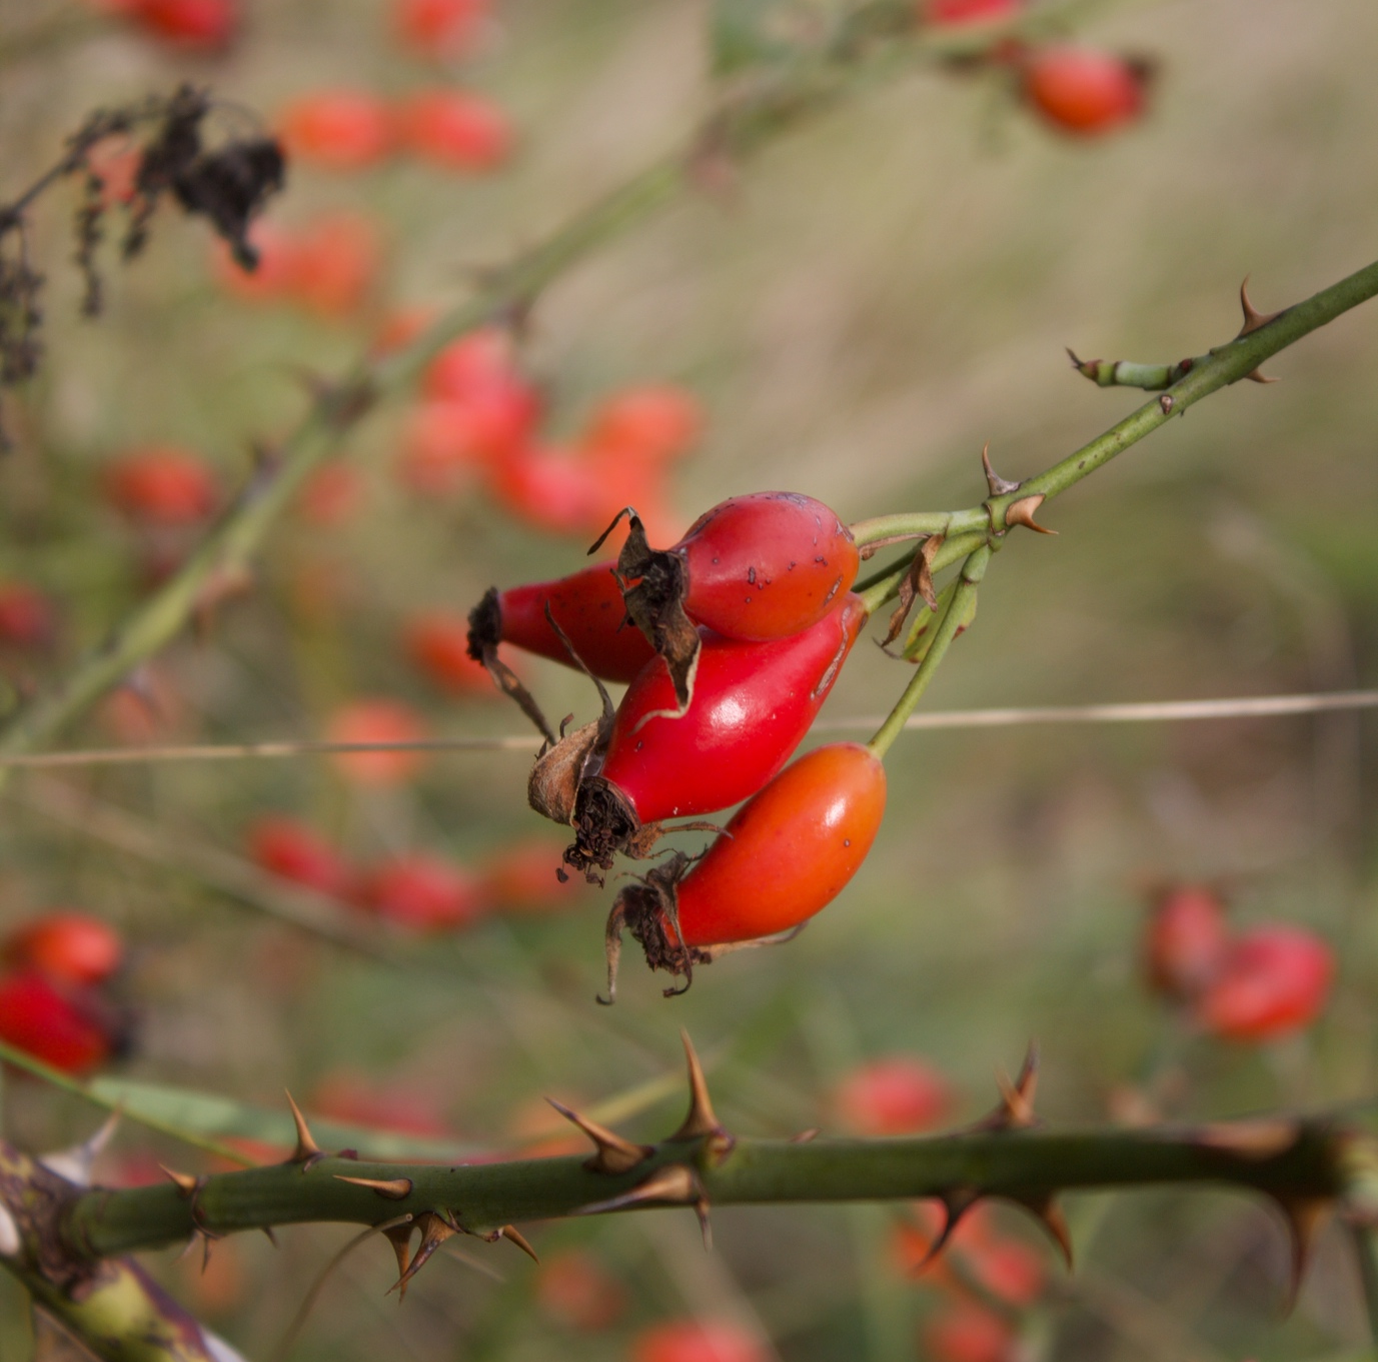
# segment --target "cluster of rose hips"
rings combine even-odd
[[[500,505],[533,527],[554,533],[597,534],[621,506],[633,502],[643,509],[643,520],[659,533],[674,521],[667,503],[666,480],[671,464],[690,450],[699,439],[704,419],[697,401],[683,389],[669,384],[650,384],[621,390],[606,397],[589,416],[581,432],[563,447],[552,444],[539,430],[545,407],[540,387],[520,369],[511,335],[493,327],[472,332],[444,347],[422,374],[419,401],[406,418],[395,468],[405,485],[428,497],[449,495],[480,483]],[[427,318],[415,314],[395,321],[379,348],[397,344],[406,335],[405,322],[419,328]]]
[[[1311,932],[1290,924],[1260,924],[1240,932],[1231,931],[1222,895],[1208,886],[1185,884],[1166,888],[1155,896],[1145,932],[1144,955],[1150,987],[1180,1006],[1203,1032],[1245,1044],[1271,1042],[1296,1033],[1314,1022],[1327,1004],[1336,966],[1332,948]]]
[[[410,932],[433,933],[465,929],[493,912],[537,912],[560,909],[571,899],[573,886],[557,881],[550,873],[552,849],[547,840],[524,840],[496,851],[473,869],[430,853],[412,852],[371,867],[358,867],[314,829],[291,817],[275,816],[262,819],[248,831],[248,850],[255,863],[273,875],[362,910],[394,926]]]
[[[983,60],[1011,71],[1020,101],[1057,130],[1080,137],[1108,133],[1137,119],[1144,110],[1149,72],[1142,61],[1105,52],[1068,45],[1038,46],[1013,39],[994,42]],[[1027,0],[918,0],[919,23],[944,28],[1012,22],[1027,8]]]
[[[279,113],[278,131],[289,157],[334,171],[347,172],[369,169],[400,153],[445,169],[479,174],[499,167],[511,153],[515,136],[508,118],[492,100],[476,93],[449,88],[420,91],[392,101],[364,90],[336,88],[298,96]]]
[[[54,911],[12,930],[0,945],[5,972],[0,978],[0,1040],[63,1072],[80,1076],[92,1072],[126,1047],[129,1029],[129,1015],[110,997],[108,986],[122,964],[124,952],[120,936],[101,920],[80,912]]]
[[[670,550],[652,550],[635,514],[616,566],[601,564],[564,579],[489,593],[471,614],[471,650],[513,694],[518,694],[496,652],[502,642],[584,669],[593,679],[630,683],[615,712],[606,697],[603,717],[547,745],[533,770],[529,791],[533,808],[576,831],[565,863],[599,881],[618,853],[646,857],[671,818],[697,819],[747,801],[699,859],[676,853],[619,895],[609,922],[610,972],[623,925],[643,945],[649,965],[682,975],[734,944],[770,937],[798,927],[833,899],[860,866],[876,835],[885,804],[885,774],[873,750],[853,742],[826,745],[785,766],[810,727],[868,617],[867,603],[851,590],[861,558],[852,534],[829,507],[800,494],[768,492],[729,499],[706,512]]]
[[[164,41],[185,49],[212,52],[225,48],[239,31],[243,18],[241,0],[89,0],[95,9],[119,18]],[[392,34],[399,44],[419,57],[446,60],[462,56],[474,46],[489,18],[490,0],[393,0],[390,17]]]

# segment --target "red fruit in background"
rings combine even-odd
[[[1113,54],[1071,47],[1054,47],[1035,50],[1025,58],[1023,73],[1023,95],[1027,102],[1050,123],[1061,130],[1080,135],[1104,134],[1137,118],[1145,104],[1145,77],[1141,68],[1122,57]]]
[[[195,454],[174,446],[153,446],[127,453],[115,459],[105,470],[105,485],[109,501],[132,518],[159,524],[189,524],[205,518],[214,509],[218,496],[215,479],[207,465]]]
[[[659,659],[645,666],[632,683],[616,712],[598,781],[616,787],[642,823],[717,812],[755,794],[779,771],[811,726],[868,616],[861,598],[849,595],[821,620],[793,637],[765,643],[749,643],[704,631],[693,695],[687,710],[677,717],[673,684]]]
[[[378,233],[370,220],[357,214],[342,212],[318,217],[297,235],[295,267],[291,287],[293,295],[307,308],[326,318],[337,319],[348,317],[362,306],[372,289],[381,266],[382,249]]]
[[[946,1121],[954,1104],[952,1088],[947,1079],[931,1064],[912,1056],[889,1056],[868,1062],[858,1067],[841,1082],[833,1095],[832,1106],[848,1130],[863,1136],[898,1136],[933,1129]]]
[[[308,1105],[312,1113],[341,1122],[430,1138],[442,1138],[449,1134],[448,1126],[436,1102],[424,1087],[397,1082],[380,1082],[356,1070],[342,1069],[326,1075],[315,1088]]]
[[[514,384],[463,400],[445,399],[424,401],[409,412],[403,427],[397,471],[402,482],[417,491],[447,495],[470,484],[477,470],[517,460],[539,417],[539,396],[531,389]],[[518,494],[524,508],[534,493],[522,492]],[[549,515],[548,509],[538,507],[538,514]]]
[[[239,0],[133,0],[125,11],[134,19],[156,35],[177,45],[192,49],[214,50],[224,47],[234,35],[239,22]]]
[[[514,140],[511,122],[494,101],[473,93],[456,90],[433,90],[412,95],[394,110],[394,128],[398,144],[420,158],[448,169],[479,173],[493,170],[510,156]]]
[[[1011,1362],[1015,1355],[1017,1336],[1012,1326],[1001,1316],[982,1306],[966,1302],[944,1307],[926,1321],[921,1332],[921,1344],[926,1362]]]
[[[567,906],[578,899],[578,888],[573,880],[560,880],[556,873],[562,862],[562,844],[542,838],[529,838],[501,849],[488,858],[480,868],[486,896],[496,909],[520,913],[556,910]]]
[[[394,30],[400,42],[420,55],[447,58],[463,54],[473,44],[489,14],[491,6],[490,0],[394,0],[393,17]]]
[[[22,972],[0,980],[0,1040],[64,1072],[78,1076],[88,1074],[106,1062],[116,1050],[116,1034],[103,1010],[77,993],[68,993],[35,972]]]
[[[577,1248],[559,1252],[544,1259],[537,1272],[535,1295],[539,1309],[561,1327],[591,1332],[606,1329],[624,1315],[628,1302],[628,1293],[620,1281],[609,1273],[592,1253]]]
[[[1204,1029],[1227,1039],[1250,1042],[1276,1040],[1307,1026],[1319,1016],[1327,1002],[1335,968],[1334,953],[1325,942],[1304,929],[1286,925],[1256,927],[1238,937],[1230,946],[1219,972],[1198,1000],[1197,1017]]]
[[[591,414],[581,445],[590,460],[607,462],[611,470],[628,463],[658,466],[687,452],[701,438],[704,422],[701,406],[692,394],[669,383],[630,388],[611,395]]]
[[[348,894],[354,878],[349,865],[336,849],[313,829],[296,819],[285,816],[272,816],[254,823],[248,834],[249,853],[255,863],[268,872],[326,895],[344,899]]]
[[[302,489],[299,500],[299,509],[303,518],[313,524],[325,528],[336,527],[353,517],[360,507],[364,489],[359,473],[352,466],[336,460],[319,467],[310,475]]]
[[[405,743],[423,741],[427,735],[424,725],[411,708],[401,702],[379,698],[356,701],[336,711],[328,726],[328,740],[337,743]],[[404,783],[420,769],[425,760],[423,752],[402,750],[335,754],[334,763],[344,777],[355,784],[380,787]]]
[[[559,534],[594,534],[593,526],[605,524],[606,486],[586,463],[566,452],[544,448],[528,447],[519,451],[493,471],[491,482],[492,494],[502,506],[531,527]]]
[[[1150,987],[1170,997],[1180,999],[1195,997],[1219,971],[1230,943],[1224,904],[1215,892],[1203,886],[1180,885],[1162,892],[1150,911],[1144,938],[1144,956]]]
[[[469,616],[471,651],[503,642],[571,667],[569,653],[546,617],[546,607],[580,658],[594,675],[609,682],[631,682],[655,655],[642,633],[625,621],[625,604],[610,564],[602,563],[555,581],[534,583],[501,591],[492,588]]]
[[[660,1324],[644,1330],[633,1339],[630,1352],[630,1362],[769,1362],[773,1354],[752,1334],[740,1326],[723,1321],[680,1321]]]
[[[426,368],[421,381],[421,391],[428,398],[468,401],[495,388],[506,386],[517,376],[516,352],[511,333],[498,328],[488,327],[472,331],[444,346]]]
[[[13,581],[0,581],[0,645],[11,645],[21,647],[34,647],[50,642],[54,632],[55,624],[53,607],[48,598],[36,588],[26,583]]]
[[[289,296],[295,288],[301,249],[294,235],[278,224],[259,218],[251,224],[246,235],[259,256],[255,268],[248,270],[234,259],[227,244],[218,238],[212,243],[212,268],[217,281],[226,290],[244,301],[255,302],[277,301]]]
[[[493,696],[499,693],[485,667],[468,652],[468,623],[464,617],[434,610],[409,619],[404,630],[404,645],[409,661],[430,679],[446,689],[458,694]]]
[[[372,345],[372,351],[375,357],[385,356],[403,348],[415,339],[437,319],[439,312],[432,307],[418,305],[396,308],[387,313],[375,332]]]
[[[936,26],[954,26],[971,23],[990,23],[1013,18],[1021,9],[1023,0],[922,0],[919,10],[921,20]]]
[[[289,156],[340,171],[360,170],[378,163],[391,150],[392,128],[389,111],[382,99],[363,90],[334,89],[303,95],[285,106],[278,118],[279,132]]]
[[[80,912],[56,911],[16,928],[6,936],[3,947],[4,958],[8,964],[22,970],[30,970],[62,984],[88,986],[99,984],[112,976],[119,969],[124,953],[122,939],[116,931],[101,919]]]
[[[410,930],[425,932],[438,932],[467,926],[481,914],[485,906],[478,878],[462,868],[433,856],[414,854],[372,871],[361,894],[362,904],[386,919]]]

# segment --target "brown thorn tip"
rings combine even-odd
[[[1064,1213],[1051,1194],[1040,1198],[1017,1199],[1017,1203],[1035,1217],[1053,1240],[1059,1249],[1069,1274],[1074,1268],[1073,1244]]]
[[[687,1164],[668,1164],[652,1172],[641,1184],[624,1194],[579,1208],[577,1214],[594,1214],[653,1203],[696,1206],[706,1202],[697,1176]]]
[[[455,1235],[464,1232],[446,1217],[429,1211],[418,1217],[416,1223],[421,1233],[421,1239],[415,1254],[390,1291],[395,1289],[399,1295],[399,1302],[404,1298],[407,1286],[411,1279],[417,1275],[444,1242]]]
[[[714,1112],[703,1069],[687,1030],[681,1028],[681,1036],[686,1058],[691,1102],[689,1110],[679,1129],[669,1137],[672,1142],[696,1139],[707,1136],[721,1138],[725,1133]]]
[[[1257,368],[1245,376],[1248,380],[1262,384],[1271,384],[1280,381],[1279,377],[1265,375]]]
[[[304,1116],[289,1091],[283,1089],[291,1111],[296,1131],[296,1145],[290,1163],[307,1163],[318,1159],[323,1156],[323,1152],[312,1136]]]
[[[508,1224],[500,1228],[499,1235],[508,1240],[526,1254],[535,1262],[539,1264],[539,1257],[530,1243],[514,1226]]]
[[[399,1277],[397,1288],[399,1292],[399,1300],[405,1297],[405,1285],[410,1258],[410,1243],[413,1225],[409,1222],[403,1225],[395,1225],[383,1232],[393,1248],[397,1260]]]
[[[922,1273],[943,1251],[964,1215],[980,1198],[980,1193],[968,1188],[947,1191],[938,1198],[943,1208],[945,1219],[943,1225],[914,1271]]]
[[[1006,508],[1004,517],[1006,525],[1021,525],[1041,534],[1054,535],[1058,533],[1036,523],[1033,516],[1046,498],[1044,494],[1033,494],[1013,502]]]
[[[1284,1314],[1289,1316],[1295,1308],[1306,1273],[1312,1258],[1316,1239],[1321,1223],[1332,1207],[1332,1199],[1320,1197],[1303,1198],[1274,1195],[1286,1222],[1289,1236],[1290,1258],[1288,1285]]]
[[[411,1179],[405,1177],[388,1180],[369,1179],[336,1174],[334,1179],[374,1190],[379,1195],[390,1200],[403,1200],[411,1194],[413,1187]]]
[[[281,1247],[273,1227],[265,1225],[260,1228],[271,1244],[275,1249]]]
[[[552,1098],[547,1097],[547,1101],[563,1116],[574,1124],[592,1140],[596,1147],[596,1154],[584,1165],[592,1171],[614,1175],[625,1173],[642,1163],[653,1152],[649,1147],[635,1144],[581,1115]]]
[[[159,1163],[160,1169],[174,1184],[182,1196],[188,1198],[194,1197],[199,1188],[201,1179],[192,1175],[178,1172]]]
[[[994,472],[989,459],[989,440],[983,448],[981,457],[985,476],[989,490],[991,496],[1007,494],[1018,490],[1021,484],[1017,481],[1010,481],[1000,476]]]
[[[1248,294],[1247,287],[1250,275],[1245,277],[1240,286],[1240,303],[1244,321],[1239,333],[1240,337],[1247,335],[1266,325],[1281,314],[1276,312],[1267,314],[1260,313],[1253,305]]]

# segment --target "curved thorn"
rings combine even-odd
[[[1289,1272],[1283,1317],[1289,1316],[1295,1308],[1306,1273],[1311,1261],[1317,1236],[1322,1222],[1334,1205],[1332,1199],[1321,1197],[1296,1197],[1274,1194],[1274,1199],[1285,1219],[1289,1238]]]
[[[596,1147],[596,1153],[584,1165],[591,1171],[613,1175],[626,1173],[646,1160],[653,1152],[650,1147],[636,1144],[574,1111],[555,1099],[547,1097],[547,1101],[553,1108],[587,1135]]]
[[[1021,525],[1042,534],[1054,535],[1058,533],[1036,523],[1033,516],[1046,498],[1043,494],[1034,494],[1015,501],[1005,509],[1004,518],[1006,525]]]
[[[1073,1246],[1069,1228],[1062,1210],[1051,1193],[1040,1197],[1009,1199],[1034,1216],[1057,1245],[1069,1274],[1074,1269]]]
[[[938,1198],[942,1205],[945,1218],[943,1225],[922,1259],[915,1267],[915,1272],[921,1272],[937,1258],[948,1243],[963,1217],[981,1198],[981,1194],[973,1189],[964,1188],[947,1191]]]
[[[511,1242],[539,1265],[539,1257],[530,1243],[513,1225],[508,1224],[501,1227],[498,1232],[499,1237],[505,1238]]]
[[[580,1207],[574,1214],[585,1215],[597,1214],[654,1203],[693,1206],[701,1202],[706,1203],[701,1185],[694,1171],[685,1164],[669,1164],[655,1171],[637,1187],[615,1197]]]
[[[1000,476],[993,471],[988,454],[990,441],[986,441],[981,456],[983,469],[991,497],[1016,492],[1022,484],[1017,481],[1011,481]],[[1069,349],[1067,354],[1072,355],[1074,363],[1078,363],[1075,357]]]
[[[692,1140],[707,1136],[723,1136],[723,1129],[714,1111],[702,1066],[686,1029],[681,1028],[681,1037],[686,1057],[690,1095],[690,1105],[689,1110],[679,1128],[668,1138],[672,1141]]]
[[[288,1162],[309,1165],[324,1157],[324,1153],[314,1139],[303,1114],[289,1091],[284,1089],[285,1096],[289,1104],[296,1131],[296,1146]]]
[[[337,1174],[334,1179],[373,1190],[380,1196],[392,1200],[402,1200],[411,1195],[413,1187],[412,1180],[404,1177],[387,1180],[370,1179]]]

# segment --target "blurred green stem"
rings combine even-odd
[[[1354,1245],[1373,1342],[1378,1346],[1378,1233],[1372,1225],[1356,1223],[1350,1226],[1350,1233]]]

